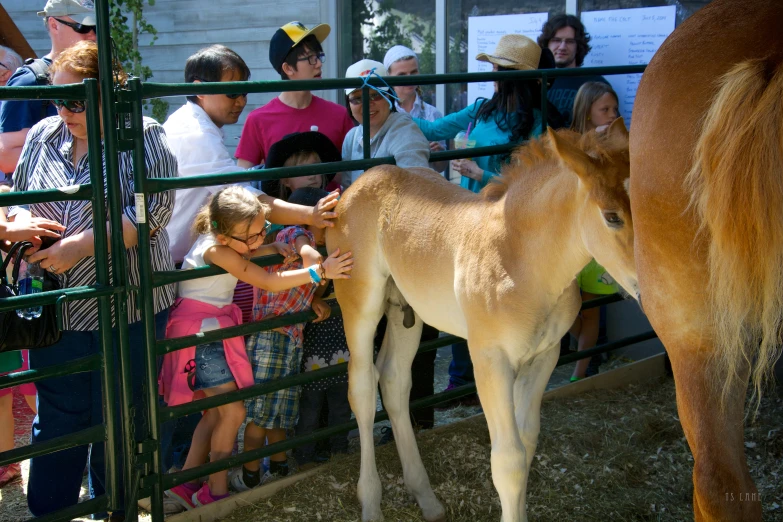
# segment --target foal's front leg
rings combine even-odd
[[[537,355],[529,365],[521,370],[514,384],[514,397],[515,415],[520,437],[525,448],[526,458],[525,474],[522,480],[522,486],[521,503],[519,509],[522,514],[522,520],[527,521],[526,506],[526,494],[527,484],[540,430],[540,412],[542,400],[546,387],[559,356],[559,343],[555,343],[544,352]]]
[[[388,323],[382,349],[379,355],[377,365],[380,372],[380,381],[384,406],[389,415],[399,456],[402,464],[404,481],[408,490],[416,499],[426,521],[433,522],[445,520],[445,509],[433,492],[417,446],[409,412],[409,405],[411,385],[411,365],[419,346],[423,323],[417,315],[414,327],[408,329],[403,326],[403,314],[399,306],[390,306],[387,312]]]
[[[514,389],[515,373],[505,352],[498,347],[482,345],[476,340],[469,338],[468,345],[474,365],[474,373],[480,400],[488,425],[491,441],[491,466],[493,482],[500,498],[502,511],[502,522],[520,522],[524,520],[520,507],[524,503],[523,470],[527,467],[526,451],[520,439],[514,415]]]
[[[345,313],[345,305],[344,310],[344,326],[350,352],[348,372],[349,378],[349,403],[355,415],[359,430],[361,450],[361,465],[360,476],[357,488],[357,494],[362,506],[362,522],[382,521],[383,517],[380,506],[382,489],[376,466],[373,431],[376,408],[378,373],[373,362],[373,339],[377,322],[368,321],[359,314]]]

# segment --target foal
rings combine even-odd
[[[594,256],[630,294],[636,295],[636,276],[633,267],[633,235],[629,200],[625,185],[629,175],[628,134],[620,119],[603,135],[550,131],[548,137],[518,148],[500,180],[477,195],[459,188],[428,169],[403,169],[392,166],[375,167],[360,177],[340,199],[336,227],[327,231],[327,249],[352,250],[356,261],[351,279],[334,281],[351,353],[349,368],[349,400],[359,426],[361,442],[361,470],[358,489],[363,521],[382,520],[380,482],[374,460],[373,428],[378,380],[402,463],[405,486],[414,495],[427,521],[445,520],[445,510],[432,491],[417,448],[409,416],[410,366],[419,344],[423,322],[468,340],[478,392],[490,431],[492,476],[501,501],[504,522],[525,520],[525,495],[528,473],[538,439],[541,397],[558,357],[559,340],[576,318],[581,302],[574,277]],[[373,334],[383,313],[389,320],[378,360],[373,364]],[[409,329],[402,324],[408,304],[416,311],[415,324]]]

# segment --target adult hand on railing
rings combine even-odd
[[[451,167],[462,175],[481,182],[484,171],[475,161],[467,159],[457,159],[451,161]]]
[[[298,257],[292,246],[284,242],[277,241],[271,244],[274,247],[278,254],[285,258],[284,263],[290,262],[294,260]]]
[[[0,222],[0,239],[14,242],[28,240],[36,247],[41,243],[40,238],[44,237],[61,238],[60,232],[65,230],[64,226],[54,221],[38,217],[34,217],[27,221]]]
[[[340,193],[337,191],[333,191],[328,195],[320,200],[319,200],[318,204],[313,207],[312,224],[318,228],[333,227],[334,223],[330,220],[337,218],[337,213],[332,211],[338,203]]]

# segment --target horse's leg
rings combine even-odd
[[[380,280],[370,281],[361,286],[357,285],[350,286],[350,291],[339,294],[344,323],[346,338],[350,351],[350,357],[348,370],[349,380],[349,402],[356,418],[360,434],[361,456],[361,468],[357,491],[358,497],[362,506],[362,522],[383,520],[380,504],[382,491],[375,460],[373,429],[375,416],[378,379],[378,373],[373,362],[373,339],[378,322],[383,312],[386,288],[386,281]]]
[[[542,399],[548,382],[559,357],[559,341],[545,351],[537,355],[529,365],[521,369],[514,384],[514,395],[515,417],[521,440],[525,448],[526,461],[525,474],[522,481],[521,503],[519,509],[522,514],[522,519],[527,520],[526,509],[525,505],[527,484],[540,430],[540,412]]]
[[[505,352],[493,346],[482,345],[479,341],[469,338],[468,345],[474,365],[474,374],[480,400],[488,426],[491,440],[491,461],[492,479],[500,499],[502,511],[502,522],[520,522],[524,520],[519,508],[523,503],[524,490],[521,470],[525,470],[527,461],[525,448],[520,439],[514,413],[514,384],[516,377],[515,372]]]
[[[419,345],[423,326],[422,320],[417,316],[414,327],[408,328],[403,327],[403,313],[400,306],[392,305],[387,310],[388,323],[381,351],[376,364],[380,373],[380,382],[384,407],[389,415],[399,456],[402,464],[404,481],[408,490],[416,499],[426,520],[431,522],[445,520],[445,510],[434,494],[420,456],[411,423],[409,407],[411,384],[411,365]]]
[[[694,485],[694,514],[696,522],[731,521],[762,521],[761,504],[757,490],[748,471],[745,454],[743,421],[744,417],[745,386],[730,395],[723,410],[720,406],[720,386],[725,380],[709,370],[715,366],[711,364],[709,347],[703,345],[700,351],[692,350],[700,340],[675,340],[665,339],[665,344],[670,357],[675,378],[678,412],[684,432],[694,457],[693,481]]]

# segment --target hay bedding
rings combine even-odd
[[[542,410],[542,431],[530,477],[528,504],[530,519],[544,521],[673,521],[692,520],[691,477],[693,462],[676,415],[673,380],[668,379],[661,382],[587,394],[578,398],[546,402]],[[445,504],[450,522],[499,521],[500,505],[492,483],[489,464],[489,437],[484,418],[480,416],[418,436],[419,448],[437,496]],[[322,472],[260,503],[234,512],[225,522],[256,520],[283,522],[320,521],[359,521],[361,510],[355,493],[359,474],[359,453],[326,464]],[[780,484],[783,477],[783,400],[770,396],[763,401],[759,419],[745,430],[748,461],[763,501],[765,520],[783,520],[783,492]],[[387,521],[420,521],[420,511],[403,484],[401,468],[394,444],[377,448],[378,468],[384,491],[382,507]]]

